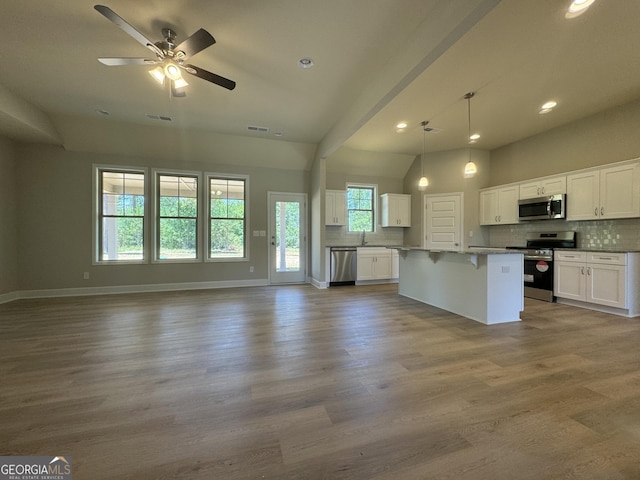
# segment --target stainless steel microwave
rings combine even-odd
[[[566,194],[557,194],[555,195],[519,200],[518,203],[518,217],[519,221],[558,219],[564,219],[566,214],[565,210],[566,206]]]

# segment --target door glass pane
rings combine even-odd
[[[275,232],[276,262],[276,271],[281,272],[300,271],[300,203],[296,202],[276,202],[276,225]]]

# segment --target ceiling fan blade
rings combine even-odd
[[[201,28],[188,38],[179,44],[175,49],[175,51],[180,51],[184,52],[186,58],[194,55],[212,45],[216,43],[214,37],[207,31]]]
[[[158,61],[152,59],[140,58],[113,57],[112,57],[103,57],[97,59],[103,64],[109,66],[137,65],[153,65],[159,63]]]
[[[144,46],[152,50],[157,55],[162,58],[164,55],[162,51],[151,41],[108,7],[101,5],[95,5],[94,8],[100,13],[119,27],[138,42]]]
[[[190,74],[223,87],[232,90],[236,87],[236,82],[223,77],[200,68],[193,65],[184,65],[183,68]]]

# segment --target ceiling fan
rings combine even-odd
[[[231,90],[235,89],[236,83],[228,79],[193,65],[185,63],[187,59],[214,44],[215,40],[211,34],[202,28],[178,45],[175,44],[176,33],[170,28],[162,28],[163,40],[155,43],[148,39],[131,25],[109,8],[103,5],[94,5],[96,10],[123,30],[138,42],[152,51],[156,58],[131,58],[105,57],[97,59],[106,66],[143,65],[157,66],[148,72],[159,83],[164,85],[165,78],[169,80],[171,89],[171,94],[176,97],[183,97],[187,95],[184,89],[188,84],[181,75],[183,71],[189,74]]]

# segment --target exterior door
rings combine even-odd
[[[307,241],[306,226],[306,210],[307,198],[306,194],[268,192],[269,204],[269,252],[270,284],[301,283],[306,282]]]
[[[461,241],[462,231],[462,193],[454,193],[456,194],[438,195],[425,195],[425,219],[424,224],[426,228],[425,236],[427,249],[433,249],[455,251],[462,250],[462,245]]]

